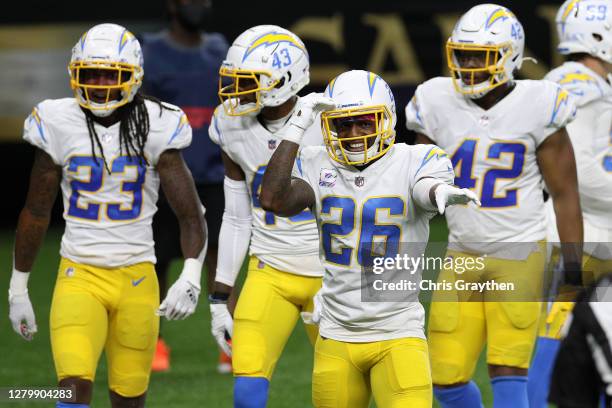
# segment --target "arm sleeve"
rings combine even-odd
[[[434,135],[427,123],[426,117],[428,113],[427,110],[425,97],[423,95],[423,87],[419,86],[415,92],[415,94],[405,108],[406,124],[407,129],[424,135],[434,141]]]
[[[24,123],[23,139],[29,143],[47,153],[57,165],[61,165],[60,154],[54,146],[53,137],[49,128],[46,123],[46,118],[44,114],[43,102],[35,107],[30,115],[26,119]]]
[[[247,253],[250,241],[251,231],[251,202],[246,183],[247,182],[235,180],[225,177],[224,182],[224,186],[225,208],[219,235],[218,254],[216,276],[215,280],[223,284],[233,287]]]

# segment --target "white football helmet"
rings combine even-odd
[[[612,64],[612,0],[567,0],[558,11],[556,18],[557,29],[560,41],[557,50],[564,55],[575,53],[586,53]]]
[[[106,117],[119,107],[132,101],[142,83],[143,73],[143,58],[140,44],[134,35],[122,26],[107,23],[94,26],[83,34],[72,50],[72,54],[68,69],[71,87],[80,106],[89,110],[95,115],[101,117]],[[115,71],[116,82],[112,84],[90,84],[84,79],[91,70]],[[97,90],[106,91],[106,100],[102,102],[92,101],[92,94]],[[120,89],[120,99],[111,99],[111,90]]]
[[[336,104],[336,109],[323,112],[321,116],[321,126],[328,153],[332,159],[340,163],[350,165],[362,165],[380,157],[388,151],[395,141],[396,110],[395,101],[390,87],[381,77],[371,72],[360,70],[352,70],[341,74],[330,81],[323,95],[330,97]],[[355,121],[358,120],[375,121],[375,132],[352,137],[341,138],[336,127],[345,121]]]
[[[514,71],[520,69],[523,60],[524,42],[524,32],[521,24],[512,12],[505,7],[494,4],[481,4],[472,8],[458,20],[446,45],[448,65],[452,75],[454,85],[457,91],[471,98],[480,98],[493,89],[505,83],[514,79]],[[472,52],[483,60],[480,66],[461,67],[457,53],[467,54]],[[486,73],[486,79],[476,83],[477,77],[481,76]]]
[[[256,114],[264,107],[278,106],[285,102],[292,96],[297,94],[303,87],[309,83],[309,58],[308,53],[303,43],[298,36],[283,28],[273,25],[261,25],[250,28],[237,37],[229,49],[227,55],[220,68],[219,90],[218,94],[227,114],[233,116]]]

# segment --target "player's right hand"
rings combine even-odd
[[[336,105],[334,101],[329,97],[325,97],[323,93],[313,93],[299,99],[296,105],[295,110],[289,121],[290,125],[284,136],[284,140],[288,140],[293,142],[299,144],[303,135],[305,130],[313,124],[318,114],[327,110],[335,109]]]
[[[15,294],[9,290],[9,317],[14,331],[27,341],[31,341],[33,339],[33,335],[37,332],[37,327],[35,319],[35,316],[31,302],[29,298],[27,290],[23,293]]]
[[[211,333],[220,347],[226,355],[231,356],[231,347],[228,341],[233,336],[233,320],[229,311],[226,303],[210,303],[211,321]],[[229,339],[226,336],[226,332],[229,337]]]

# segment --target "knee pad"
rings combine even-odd
[[[234,381],[234,408],[265,408],[267,401],[269,382],[266,378],[260,377],[236,377]]]

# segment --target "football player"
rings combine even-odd
[[[566,57],[566,62],[549,73],[545,78],[555,82],[574,96],[578,107],[576,119],[566,127],[575,152],[584,227],[585,251],[583,258],[582,284],[589,285],[604,273],[612,271],[612,251],[608,243],[612,241],[612,142],[610,128],[612,121],[612,88],[610,84],[612,69],[612,0],[586,0],[576,1],[568,0],[559,9],[556,20],[560,42],[556,50]],[[560,330],[572,306],[572,302],[557,302],[551,306],[547,317],[542,323],[534,357],[529,374],[530,407],[545,407],[552,365],[560,343],[559,338]],[[552,202],[548,201],[546,205],[548,219],[548,241],[559,243],[559,239]]]
[[[406,110],[408,128],[417,132],[417,143],[435,143],[452,154],[456,185],[478,191],[482,207],[452,207],[447,213],[449,232],[448,256],[477,257],[486,255],[483,271],[468,278],[478,281],[494,280],[516,284],[514,292],[503,293],[509,301],[496,303],[499,293],[461,293],[460,301],[433,302],[428,325],[435,396],[443,408],[482,406],[480,391],[471,379],[483,346],[487,342],[487,363],[493,391],[494,407],[527,407],[527,370],[536,338],[543,273],[546,259],[545,238],[545,214],[541,182],[546,182],[559,221],[558,228],[564,243],[582,243],[582,220],[578,196],[574,155],[565,127],[575,116],[575,108],[566,91],[550,81],[514,80],[515,72],[522,65],[525,35],[521,24],[509,9],[493,4],[484,4],[473,7],[459,19],[446,45],[447,58],[452,77],[431,79],[418,87]],[[565,244],[564,249],[564,269],[569,272],[580,269],[581,244]],[[442,269],[439,279],[455,279],[455,271]]]
[[[25,122],[24,139],[36,147],[27,200],[19,218],[15,242],[14,264],[9,291],[9,316],[15,331],[29,341],[37,330],[33,309],[27,291],[28,278],[48,226],[51,210],[60,185],[62,190],[66,227],[61,244],[61,259],[50,312],[51,346],[60,387],[73,387],[75,398],[56,405],[62,408],[89,407],[97,363],[104,348],[107,359],[111,406],[116,407],[143,407],[158,333],[159,314],[171,319],[183,319],[194,312],[200,290],[200,276],[206,244],[206,226],[191,176],[178,150],[190,144],[191,130],[185,115],[177,107],[149,99],[138,93],[143,76],[141,48],[135,37],[122,26],[102,23],[85,32],[74,47],[68,69],[74,97],[40,102]],[[181,274],[160,307],[151,224],[161,183],[180,223],[182,248],[185,260]]]
[[[418,290],[408,291],[402,302],[362,302],[362,268],[371,266],[367,260],[376,257],[394,257],[402,252],[401,242],[428,242],[429,220],[436,211],[443,212],[446,205],[478,200],[473,192],[452,187],[453,171],[447,155],[436,146],[394,145],[396,117],[395,101],[387,83],[375,73],[357,70],[343,73],[329,83],[324,94],[311,94],[300,100],[283,140],[271,159],[264,177],[261,199],[263,207],[281,216],[294,216],[309,207],[314,210],[321,236],[320,258],[325,268],[323,287],[315,299],[315,310],[310,318],[321,326],[316,344],[313,377],[313,402],[315,407],[368,408],[372,393],[378,407],[432,407],[431,380],[427,345],[423,331],[424,309],[418,301]],[[292,180],[292,168],[305,132],[320,111],[325,145],[304,147],[300,154]]]
[[[295,34],[278,26],[264,25],[248,29],[234,40],[219,71],[220,77],[219,94],[222,104],[216,108],[209,131],[211,139],[221,147],[225,171],[224,190],[226,203],[219,239],[219,251],[215,287],[210,299],[212,334],[227,353],[233,352],[234,407],[264,407],[267,403],[269,382],[282,351],[299,318],[300,312],[313,310],[312,298],[321,286],[322,268],[318,258],[318,235],[313,214],[307,209],[286,220],[262,209],[259,198],[262,178],[268,162],[278,144],[299,98],[297,94],[309,81],[309,58],[305,46]],[[250,254],[247,277],[234,312],[234,324],[226,302],[249,249]],[[319,129],[311,135],[309,143],[323,144]],[[313,344],[316,337],[316,326],[307,324],[306,329]],[[227,340],[231,337],[231,349]]]

